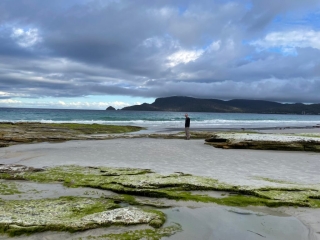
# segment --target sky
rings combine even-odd
[[[0,0],[0,107],[64,108],[83,109],[104,109],[109,106],[119,109],[127,106],[144,103],[151,103],[158,97],[181,96],[227,100],[234,99],[255,99],[291,103],[320,103],[320,0],[195,0],[56,0],[52,1],[36,0]]]

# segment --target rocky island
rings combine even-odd
[[[110,106],[109,107],[105,109],[108,111],[112,110],[111,111],[117,110],[113,107],[111,106]]]

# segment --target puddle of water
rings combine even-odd
[[[11,184],[14,183],[18,190],[22,193],[11,195],[0,195],[1,199],[6,200],[12,200],[33,199],[54,198],[58,198],[64,196],[77,196],[86,197],[99,198],[105,196],[113,196],[118,194],[109,191],[90,188],[70,188],[66,187],[61,184],[57,183],[39,183],[24,181],[11,181],[13,180],[8,181],[2,180],[3,183],[7,182]]]
[[[229,197],[231,195],[230,192],[220,191],[191,191],[192,194],[197,195],[205,195],[216,198],[222,198]]]
[[[71,240],[102,239],[106,239],[108,238],[99,237],[101,236],[111,234],[119,234],[127,231],[131,231],[147,229],[152,229],[151,227],[144,225],[140,225],[136,226],[128,226],[124,227],[120,226],[113,226],[106,228],[99,228],[85,231],[72,233],[66,232],[51,232],[51,231],[40,233],[33,234],[29,236],[25,235],[23,235],[19,237],[8,238],[8,237],[4,235],[0,235],[0,240],[6,240],[10,239],[15,240]]]
[[[268,208],[263,208],[260,212],[259,208],[233,208],[214,205],[196,207],[196,202],[193,208],[187,206],[188,203],[176,202],[177,207],[162,210],[167,216],[167,221],[165,226],[170,226],[174,223],[179,223],[182,227],[183,231],[164,239],[180,240],[197,239],[201,240],[234,239],[259,240],[263,239],[284,240],[304,240],[309,239],[309,229],[294,217],[279,213],[273,214],[273,211]],[[116,194],[110,191],[88,188],[68,188],[59,183],[51,184],[38,183],[23,181],[7,181],[10,183],[15,183],[19,191],[24,193],[12,195],[1,195],[2,199],[10,200],[17,199],[31,199],[54,198],[65,196],[79,196],[92,197],[111,196]],[[24,236],[14,239],[26,239],[30,240],[47,239],[71,239],[75,237],[82,237],[85,239],[92,234],[97,236],[114,232],[123,232],[135,229],[144,228],[147,226],[137,226],[128,228],[101,228],[79,233],[67,233],[47,232],[33,235],[28,237]],[[213,191],[209,194],[217,197],[224,197],[226,193]],[[3,235],[0,239],[5,239]]]
[[[166,225],[170,225],[174,222],[181,224],[183,231],[169,237],[168,239],[176,240],[197,239],[213,240],[222,239],[235,239],[258,240],[264,239],[283,240],[304,240],[308,239],[309,231],[307,227],[302,224],[299,220],[293,217],[276,216],[255,212],[248,210],[233,208],[225,208],[219,206],[215,207],[208,207],[193,209],[181,207],[163,210],[164,213],[167,214],[168,220]]]

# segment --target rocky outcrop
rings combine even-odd
[[[24,165],[6,164],[0,164],[0,173],[6,173],[10,174],[17,173],[34,172],[44,171],[44,169],[42,168],[37,168],[29,167]]]
[[[113,111],[116,110],[114,107],[110,106],[107,108],[105,109],[108,110],[109,112],[109,110]]]
[[[228,149],[244,149],[267,150],[272,150],[293,151],[303,151],[320,152],[320,142],[312,140],[290,141],[276,141],[254,140],[241,140],[221,138],[216,136],[212,136],[211,138],[205,139],[206,144],[213,146],[217,148]]]
[[[120,208],[113,200],[75,197],[62,197],[57,199],[20,200],[6,201],[2,201],[0,207],[1,214],[0,219],[0,227],[6,233],[11,236],[20,235],[26,233],[38,232],[51,230],[52,231],[80,231],[113,225],[125,225],[148,224],[154,227],[160,227],[164,222],[163,216],[154,212],[150,212],[134,207]]]
[[[46,142],[61,142],[70,140],[103,139],[107,139],[111,137],[107,134],[124,133],[142,130],[144,128],[133,126],[115,126],[111,125],[89,124],[78,124],[64,123],[60,124],[40,123],[28,123],[30,122],[14,123],[2,122],[0,125],[0,147],[6,147],[11,145],[27,143]],[[99,134],[100,136],[96,138],[95,134]],[[106,134],[107,135],[101,136],[102,134]]]
[[[228,141],[229,140],[225,138],[221,138],[216,135],[212,135],[210,138],[206,138],[205,141],[205,142],[212,143],[222,143],[222,142],[224,143]]]

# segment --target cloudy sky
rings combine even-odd
[[[167,0],[56,0],[52,1],[36,0],[0,0],[0,107],[82,108],[89,109],[105,109],[109,104],[117,108],[145,102],[152,103],[156,97],[179,96],[189,96],[201,98],[230,99],[257,99],[286,102],[320,103],[320,0],[314,0]]]

